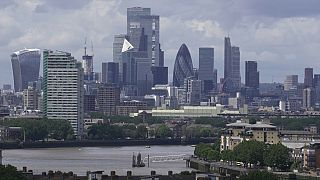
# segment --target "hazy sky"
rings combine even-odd
[[[94,71],[101,71],[101,61],[112,61],[112,44],[114,35],[126,33],[126,8],[137,6],[152,8],[152,13],[160,16],[160,38],[161,46],[165,53],[165,65],[169,67],[169,80],[172,81],[172,73],[175,56],[181,44],[186,43],[191,53],[194,66],[198,68],[198,47],[215,47],[215,66],[218,70],[219,79],[223,73],[223,46],[224,36],[230,35],[232,44],[240,47],[241,55],[241,61],[242,83],[244,79],[244,60],[257,60],[261,82],[282,81],[287,74],[298,74],[301,82],[305,67],[314,67],[314,73],[320,73],[319,65],[320,59],[320,0],[205,0],[91,0],[0,0],[0,84],[7,83],[13,84],[10,54],[15,51],[26,47],[70,51],[79,61],[83,53],[83,46],[86,35],[89,41],[93,40],[94,50]]]

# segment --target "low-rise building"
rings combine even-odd
[[[226,150],[233,150],[235,146],[237,146],[239,143],[243,141],[254,140],[262,142],[269,144],[276,144],[280,142],[279,132],[277,129],[277,127],[270,124],[267,124],[263,122],[258,122],[255,124],[250,124],[245,122],[239,121],[238,121],[234,123],[227,124],[227,128],[223,133],[221,136],[221,140],[220,149],[221,151]]]

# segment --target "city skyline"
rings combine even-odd
[[[135,1],[70,1],[66,2],[60,1],[41,1],[37,2],[25,1],[13,1],[7,0],[1,2],[0,7],[3,17],[1,23],[3,27],[0,34],[3,40],[0,50],[2,60],[0,84],[13,84],[12,71],[10,67],[10,52],[25,48],[57,49],[72,52],[77,60],[81,60],[83,53],[83,46],[85,37],[93,41],[94,49],[94,67],[95,71],[101,71],[101,62],[112,62],[112,44],[114,35],[126,33],[126,8],[138,6],[151,8],[154,14],[160,15],[161,47],[165,52],[165,66],[169,66],[169,81],[172,77],[174,60],[180,44],[184,43],[188,45],[195,67],[198,67],[198,47],[210,47],[215,48],[215,66],[218,70],[218,78],[222,77],[223,71],[223,38],[229,34],[234,44],[241,48],[241,77],[244,77],[244,62],[253,60],[259,63],[261,82],[283,82],[287,74],[299,74],[299,82],[303,81],[304,67],[313,67],[316,75],[317,71],[317,50],[319,46],[316,36],[319,28],[319,7],[317,1],[301,2],[292,0],[290,7],[286,6],[286,1],[280,3],[248,0],[240,2],[231,1],[221,2],[216,1],[188,2],[183,7],[172,9],[180,2],[176,1],[171,2],[172,7],[163,6],[167,1],[157,2]],[[48,18],[54,21],[55,26],[45,23]],[[21,10],[19,15],[13,13],[12,8]],[[226,8],[237,11],[230,13],[225,11]],[[201,9],[211,9],[207,13]],[[70,24],[68,27],[62,26],[66,23]],[[202,13],[198,13],[200,9]]]

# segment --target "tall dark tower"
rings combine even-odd
[[[246,61],[245,64],[245,84],[246,88],[252,93],[250,93],[252,97],[255,96],[259,95],[259,72],[257,70],[257,62],[255,61]]]
[[[313,87],[313,68],[305,68],[304,84],[304,87],[306,88],[310,87]]]
[[[232,46],[229,37],[225,37],[224,62],[224,76],[223,87],[223,91],[227,93],[234,93],[240,90],[241,85],[240,66],[240,48],[236,46]]]

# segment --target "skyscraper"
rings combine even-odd
[[[102,81],[103,83],[114,84],[119,84],[119,63],[112,62],[108,62],[106,63],[102,63]]]
[[[287,75],[285,80],[284,83],[284,90],[287,91],[294,87],[298,87],[298,75]]]
[[[310,88],[311,87],[303,89],[303,108],[308,109],[312,108],[314,106],[315,98],[314,93],[314,89],[312,87]]]
[[[239,47],[233,46],[231,44],[230,39],[229,37],[225,37],[224,62],[224,91],[226,91],[226,93],[233,93],[239,90],[241,86],[240,66],[240,52]]]
[[[193,70],[193,66],[191,56],[189,51],[186,45],[184,44],[182,44],[176,56],[174,67],[173,76],[173,85],[177,87],[183,87],[185,78],[190,77],[194,75]]]
[[[198,80],[194,77],[186,77],[184,81],[185,101],[187,105],[199,105],[201,100],[201,84],[202,84],[201,80]]]
[[[86,42],[85,41],[84,54],[82,57],[82,66],[84,70],[84,80],[87,81],[92,81],[96,78],[94,78],[93,65],[93,55],[88,55],[87,52]]]
[[[124,70],[125,68],[122,59],[122,52],[123,44],[125,39],[128,39],[128,36],[124,34],[120,34],[122,35],[116,35],[114,36],[113,47],[113,62],[118,63],[119,65],[119,80],[120,82],[124,82],[125,74]]]
[[[143,31],[147,38],[147,45],[148,57],[149,59],[150,57],[152,66],[159,66],[164,63],[159,61],[161,60],[160,55],[159,32],[159,16],[157,15],[151,15],[151,8],[133,7],[127,9],[127,35],[131,35],[132,37],[130,37],[133,46],[135,46],[135,40],[139,40],[141,38],[139,37],[134,37],[135,36],[139,36],[139,34],[142,34],[136,31]]]
[[[71,53],[59,51],[44,50],[43,55],[43,88],[44,116],[50,119],[64,119],[69,121],[73,129],[76,136],[80,139],[83,132],[83,96],[84,92],[83,71],[82,64],[71,56]]]
[[[98,87],[98,108],[99,112],[103,113],[107,115],[115,115],[116,113],[116,106],[119,105],[120,101],[120,89],[117,87],[112,85],[108,85],[102,84]]]
[[[313,68],[305,68],[304,84],[304,87],[306,88],[310,87],[313,87]]]
[[[245,64],[245,86],[259,90],[259,72],[257,70],[257,62],[255,61],[246,61]]]
[[[214,48],[199,48],[199,67],[198,74],[199,80],[201,80],[203,84],[203,89],[205,93],[207,93],[213,89],[215,85],[214,82]]]
[[[13,72],[14,84],[14,90],[17,92],[22,92],[23,90],[28,88],[28,82],[35,81],[37,81],[39,76],[40,64],[40,60],[41,56],[40,51],[39,49],[23,49],[25,50],[20,50],[16,52],[14,52],[11,56],[12,68]]]
[[[168,84],[168,67],[162,67],[154,66],[152,67],[153,81],[153,85],[160,84],[165,85],[163,84]]]

